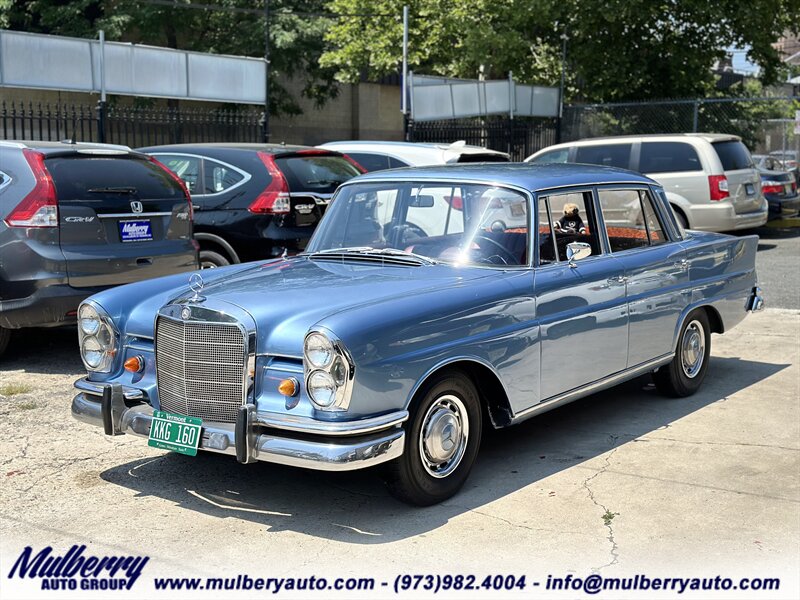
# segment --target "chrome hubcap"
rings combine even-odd
[[[705,333],[702,325],[698,320],[693,320],[685,329],[681,342],[681,359],[683,371],[686,376],[693,379],[699,372],[703,364],[705,353]]]
[[[469,431],[466,408],[460,399],[453,395],[444,395],[437,399],[427,410],[420,433],[419,447],[423,465],[429,474],[438,478],[446,477],[456,469],[462,458],[466,449]]]

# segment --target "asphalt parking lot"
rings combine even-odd
[[[410,508],[389,497],[375,471],[345,474],[318,473],[265,464],[242,466],[230,458],[205,455],[192,458],[149,448],[139,437],[106,438],[99,429],[74,421],[69,414],[73,380],[83,374],[73,331],[39,331],[18,337],[12,356],[0,364],[0,480],[0,524],[3,572],[24,546],[65,548],[85,542],[99,554],[149,554],[148,575],[224,576],[245,573],[252,575],[388,576],[406,573],[524,574],[543,583],[547,576],[642,573],[667,577],[718,574],[734,577],[783,577],[779,597],[797,597],[800,587],[800,320],[796,263],[800,238],[784,233],[762,238],[757,264],[770,307],[726,334],[714,336],[710,370],[702,391],[689,399],[673,400],[658,396],[646,376],[488,437],[465,489],[453,499],[429,509]],[[152,595],[152,577],[144,577],[132,597]]]

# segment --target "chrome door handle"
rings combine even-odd
[[[682,271],[688,271],[690,264],[689,260],[683,259],[682,260],[674,263],[673,266],[677,268]]]
[[[619,275],[610,278],[607,280],[610,285],[622,285],[626,283],[628,279],[624,276]]]

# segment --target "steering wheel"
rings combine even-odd
[[[500,243],[486,236],[478,235],[472,240],[481,245],[477,240],[482,240],[487,242],[493,246],[502,253],[508,258],[510,259],[510,262],[505,260],[503,261],[507,264],[518,264],[518,258],[514,255]]]
[[[388,240],[399,245],[406,244],[416,239],[425,238],[429,237],[427,233],[420,227],[412,223],[405,223],[401,224],[395,225],[388,224],[385,226],[384,237]],[[401,238],[395,241],[392,239],[396,236]]]

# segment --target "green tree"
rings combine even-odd
[[[725,49],[732,46],[749,48],[749,58],[761,66],[761,79],[768,84],[778,81],[786,73],[772,44],[785,30],[797,32],[800,27],[800,0],[721,0],[711,3],[704,0],[461,0],[332,0],[329,7],[338,14],[380,13],[399,16],[395,19],[384,17],[347,18],[336,21],[326,35],[331,48],[322,55],[321,65],[334,68],[340,81],[354,81],[365,72],[372,78],[396,71],[401,57],[402,24],[399,19],[404,2],[411,7],[409,65],[418,72],[475,78],[481,65],[488,77],[504,77],[510,69],[520,81],[553,84],[559,81],[562,35],[567,35],[568,97],[596,102],[705,95],[714,88],[713,63],[725,56]]]
[[[5,26],[16,30],[82,37],[96,37],[98,30],[104,29],[107,39],[171,47],[199,51],[262,57],[264,53],[265,39],[265,22],[260,14],[169,7],[135,0],[0,0],[0,22],[5,21]],[[324,35],[332,21],[308,14],[321,12],[322,0],[284,0],[271,2],[271,41],[270,114],[300,114],[298,102],[281,83],[287,77],[303,77],[302,94],[320,104],[337,94],[338,88],[334,80],[332,69],[319,67],[319,58],[324,49]],[[203,3],[230,8],[262,9],[264,4],[238,0],[215,0]],[[177,0],[188,5],[191,0]]]

